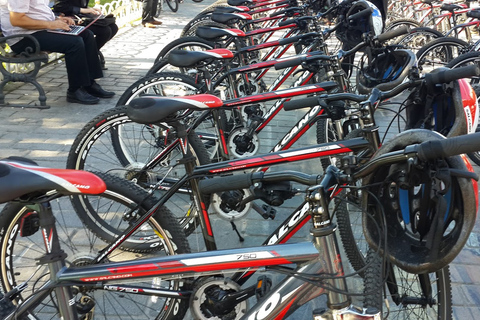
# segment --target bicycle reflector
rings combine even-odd
[[[475,223],[478,204],[478,189],[476,181],[468,177],[473,170],[465,156],[455,156],[444,159],[439,159],[427,163],[417,164],[410,162],[382,166],[362,181],[366,189],[362,194],[364,207],[363,224],[365,237],[370,246],[385,253],[387,258],[401,269],[411,273],[427,273],[434,272],[446,266],[457,256],[464,246]],[[381,147],[373,158],[377,158],[390,151],[401,150],[410,145],[433,139],[445,139],[441,134],[428,130],[414,129],[402,133]]]

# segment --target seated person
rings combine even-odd
[[[55,0],[55,4],[53,8],[54,11],[57,15],[62,14],[66,16],[87,15],[85,14],[94,15],[98,15],[102,13],[99,9],[88,7],[88,0]],[[114,23],[106,25],[94,24],[88,28],[94,33],[98,50],[100,50],[109,40],[113,38],[118,31],[118,26]],[[101,59],[102,67],[104,66],[103,55],[99,54]]]
[[[2,30],[5,36],[20,34],[30,34],[39,41],[41,51],[59,52],[65,54],[65,62],[67,70],[69,87],[67,93],[67,101],[84,104],[95,104],[99,102],[99,98],[110,98],[114,96],[114,92],[105,91],[94,79],[103,77],[103,74],[93,33],[87,29],[77,36],[50,32],[47,30],[54,30],[58,29],[69,30],[74,23],[71,18],[63,17],[56,18],[49,6],[49,0],[4,0],[0,8],[0,18]],[[9,45],[14,52],[21,53],[28,47],[34,47],[30,39],[11,39]]]

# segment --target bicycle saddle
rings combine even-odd
[[[479,19],[480,19],[480,10],[476,9],[474,10],[469,11],[466,13],[467,17],[469,17]]]
[[[143,96],[144,97],[133,99],[127,107],[127,115],[132,121],[143,124],[150,124],[175,120],[174,116],[176,112],[189,109],[196,110],[205,110],[218,107],[223,106],[223,101],[218,97],[208,94],[200,94],[191,96],[175,97]]]
[[[19,198],[42,195],[49,191],[55,190],[60,193],[65,195],[82,194],[100,194],[106,190],[106,186],[102,179],[91,173],[79,170],[61,169],[56,169],[40,167],[34,162],[26,158],[14,157],[4,159],[0,160],[0,203],[7,202]]]
[[[228,5],[235,6],[248,5],[252,5],[254,2],[251,0],[229,0],[227,1]]]
[[[221,13],[213,12],[211,16],[212,21],[219,22],[219,23],[228,24],[232,23],[236,20],[252,20],[252,16],[247,13]]]
[[[442,4],[440,8],[442,10],[448,11],[452,13],[457,10],[465,9],[465,6],[464,6],[457,4]]]
[[[224,49],[211,49],[213,50],[201,51],[193,51],[179,50],[175,50],[170,53],[168,57],[168,62],[172,65],[178,67],[191,67],[202,61],[210,59],[224,59],[233,58],[233,54],[230,50]]]
[[[198,27],[196,31],[196,35],[204,39],[209,40],[215,40],[225,36],[232,37],[245,37],[245,33],[242,31],[238,29],[225,29],[213,27],[201,26],[202,27]]]

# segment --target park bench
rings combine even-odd
[[[44,109],[49,108],[46,103],[46,95],[44,89],[37,81],[36,77],[41,67],[49,61],[48,53],[40,51],[40,47],[37,40],[32,36],[27,34],[4,37],[0,31],[0,71],[3,77],[2,81],[0,83],[0,106],[23,107],[31,108],[32,107]],[[40,105],[24,105],[6,104],[4,90],[7,83],[11,82],[19,82],[30,83],[35,86],[39,94],[39,99]],[[30,38],[35,47],[33,48],[29,47],[23,52],[19,54],[12,53],[7,44],[7,40],[14,38]]]

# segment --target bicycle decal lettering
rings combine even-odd
[[[13,286],[14,282],[12,278],[11,269],[11,261],[12,257],[11,256],[12,245],[15,237],[16,236],[19,225],[17,223],[12,229],[11,234],[10,232],[8,242],[6,254],[7,253],[6,259],[7,275],[7,276],[9,284]]]
[[[271,245],[279,243],[279,240],[283,238],[283,236],[287,234],[297,225],[299,221],[303,220],[303,217],[307,214],[310,207],[308,203],[305,203],[305,205],[291,217],[292,218],[288,221],[278,229],[278,233],[273,235],[270,239],[268,239],[267,245]]]
[[[298,132],[302,130],[318,113],[320,108],[322,107],[318,106],[315,106],[299,121],[297,125],[292,128],[290,132],[286,134],[279,144],[278,144],[273,148],[273,152],[276,152],[282,150]]]
[[[46,229],[43,228],[42,230],[42,234],[44,239],[47,250],[47,251],[49,254],[52,250],[52,242],[53,230],[50,230],[50,234],[48,234]]]

